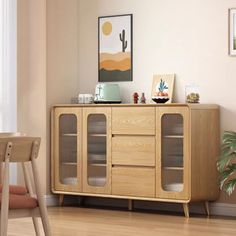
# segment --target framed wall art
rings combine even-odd
[[[98,20],[98,82],[110,82],[129,81],[133,80],[133,70],[132,66],[133,62],[132,55],[132,24],[133,20],[132,14],[128,14],[124,15],[119,15],[99,17]]]
[[[164,99],[168,98],[166,103],[170,103],[172,102],[173,92],[174,86],[175,74],[163,74],[161,75],[154,75],[153,80],[152,88],[152,92],[151,95],[153,100],[155,101],[155,99],[160,100],[160,102]]]
[[[234,56],[236,56],[236,8],[232,9],[229,9],[229,55]]]

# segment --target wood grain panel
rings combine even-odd
[[[133,136],[129,137],[121,136],[116,136],[112,138],[112,164],[119,165],[126,165],[147,166],[155,166],[155,137],[145,137]]]
[[[112,170],[112,194],[117,195],[135,196],[146,197],[154,197],[155,195],[155,168],[131,167],[113,167]]]
[[[116,107],[117,108],[112,108],[112,134],[129,134],[148,135],[155,135],[155,108],[153,107]]]
[[[191,170],[192,194],[191,198],[193,201],[206,200],[212,201],[217,199],[219,197],[219,193],[218,172],[216,166],[216,162],[219,155],[220,149],[219,109],[212,109],[210,110],[191,110],[191,156],[192,161]]]

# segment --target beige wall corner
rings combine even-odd
[[[78,27],[79,23],[78,10],[78,0],[47,0],[47,84],[46,82],[47,90],[47,116],[46,120],[47,124],[47,186],[47,193],[50,194],[50,109],[54,104],[63,103],[70,103],[72,97],[78,96],[78,68],[79,38],[78,33],[79,29]]]
[[[50,107],[56,103],[69,103],[72,97],[78,95],[78,47],[79,43],[78,38],[78,0],[43,0],[39,1],[23,0],[19,0],[18,4],[18,92],[17,99],[18,97],[18,130],[25,133],[42,137],[42,142],[39,161],[40,172],[42,176],[41,180],[43,184],[44,193],[50,193]],[[19,179],[22,181],[21,173],[19,169]]]
[[[26,133],[33,136],[40,136],[42,139],[39,158],[38,159],[39,168],[41,176],[40,180],[42,184],[43,193],[46,193],[46,144],[47,140],[46,133],[46,0],[37,1],[27,0],[19,0],[18,2],[18,36],[18,41],[17,45],[18,49],[17,66],[18,66],[17,97],[17,112],[18,122],[17,120],[18,131]]]

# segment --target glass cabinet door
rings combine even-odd
[[[161,178],[162,188],[164,191],[177,192],[183,192],[183,173],[184,169],[183,164],[184,160],[183,159],[183,147],[184,149],[183,142],[184,137],[183,128],[183,116],[180,114],[164,114],[161,118],[161,130],[162,128],[161,137],[161,150],[162,148],[161,157],[161,171],[162,175]]]
[[[187,149],[189,140],[188,139],[188,108],[184,107],[180,107],[178,108],[158,109],[157,116],[157,143],[158,141],[157,156],[157,197],[170,198],[176,198],[177,196],[181,199],[188,199],[188,187],[187,178],[190,166],[188,165],[189,161],[189,154]]]
[[[58,108],[55,113],[56,118],[55,131],[55,158],[56,156],[55,164],[56,162],[55,171],[56,175],[55,182],[56,188],[57,190],[72,191],[76,190],[76,191],[80,190],[81,182],[81,171],[80,166],[81,166],[79,157],[80,157],[81,144],[80,139],[81,128],[80,127],[81,123],[81,119],[80,110],[76,109],[76,111],[73,110],[73,108],[69,108],[62,110]]]
[[[85,192],[98,193],[110,193],[110,133],[111,135],[110,126],[110,108],[92,109],[86,108],[83,110],[84,122],[84,150],[83,154],[84,160],[84,166],[83,189]]]
[[[88,154],[87,163],[88,168],[87,177],[87,181],[90,186],[93,186],[104,187],[107,181],[107,174],[106,176],[107,168],[107,155],[106,151],[107,135],[107,123],[106,116],[103,114],[90,114],[88,117],[88,128],[87,133],[88,131],[87,146],[87,156]]]

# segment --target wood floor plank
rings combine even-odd
[[[164,214],[157,214],[123,211],[104,210],[87,208],[72,208],[66,207],[49,208],[49,217],[53,236],[97,236],[101,235],[106,236],[141,236],[145,235],[152,236],[171,236],[175,235],[192,236],[231,236],[236,235],[235,219],[213,218],[207,218],[203,216],[192,217],[188,219],[182,216],[169,215],[168,213]],[[10,220],[9,223],[8,236],[30,236],[35,235],[33,227],[32,220],[25,218],[27,219]]]

